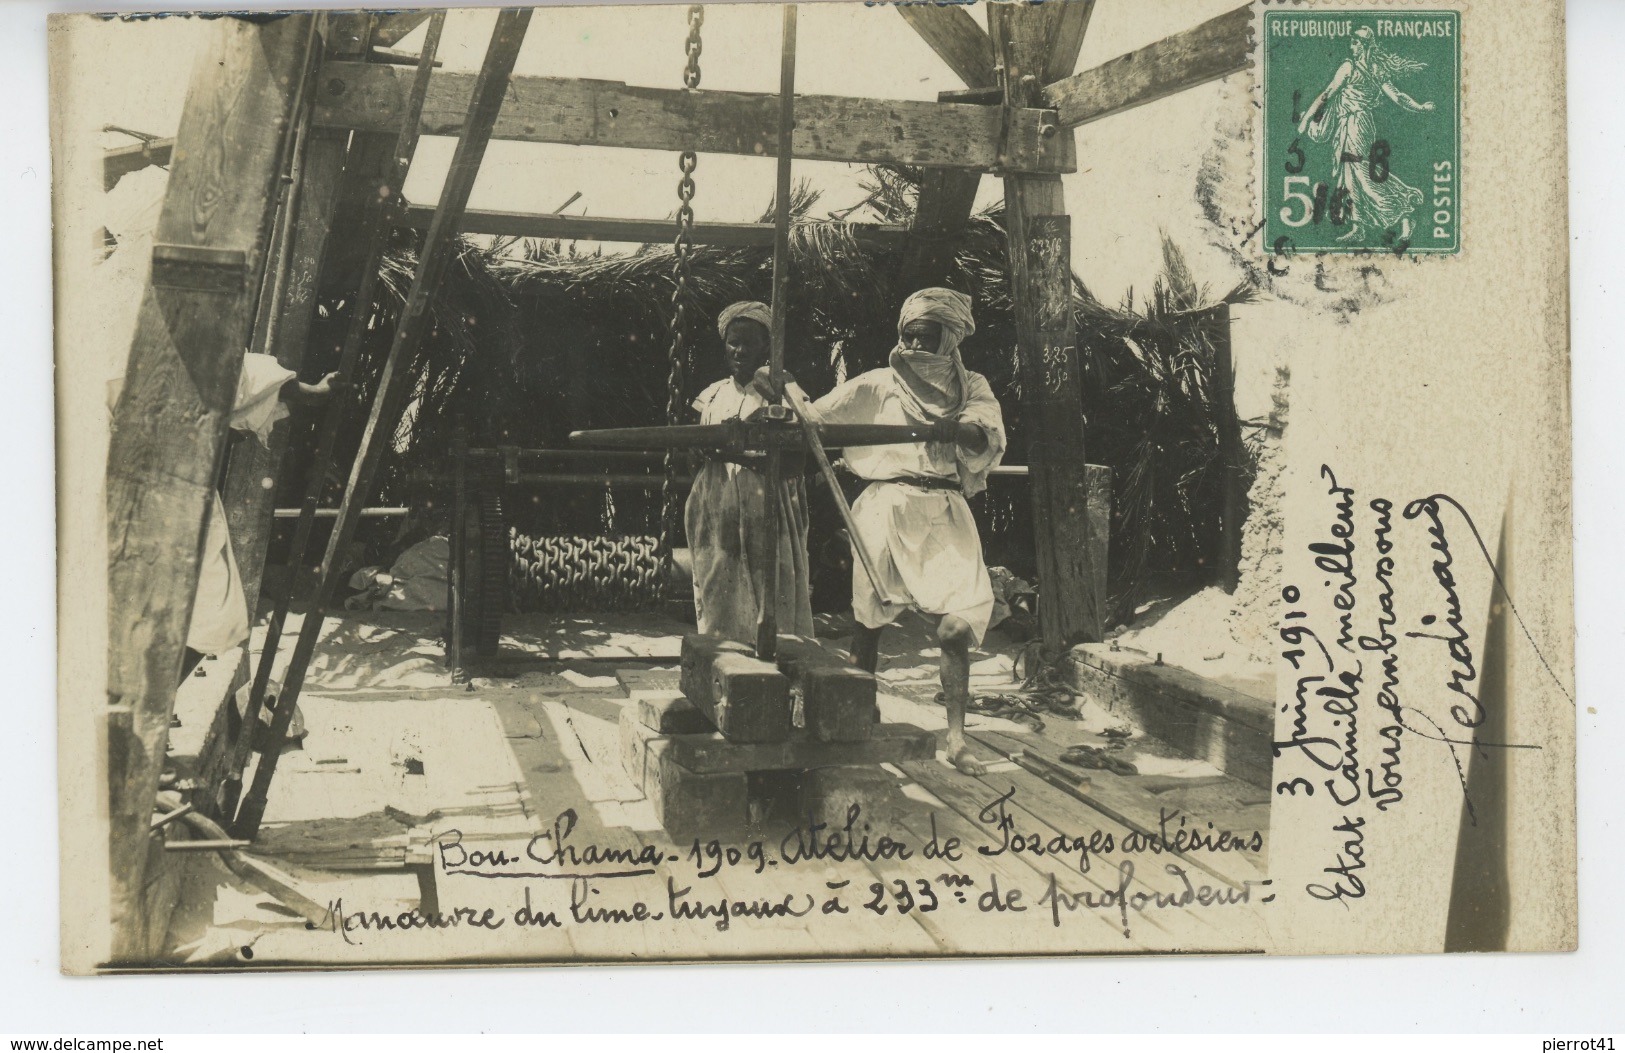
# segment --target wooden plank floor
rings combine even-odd
[[[661,658],[679,639],[670,622],[596,619],[571,634],[531,632],[517,659],[470,691],[447,686],[435,633],[439,616],[367,615],[326,628],[331,648],[302,705],[311,730],[302,750],[283,759],[259,851],[300,878],[318,902],[341,902],[347,919],[312,931],[226,879],[182,920],[177,961],[219,964],[219,950],[251,931],[256,964],[495,963],[517,961],[689,960],[1250,950],[1262,942],[1252,904],[1204,911],[1151,903],[1181,888],[1163,867],[1176,862],[1195,883],[1228,888],[1263,880],[1264,853],[1135,853],[1133,878],[1123,876],[1124,851],[1020,851],[1007,848],[999,820],[1037,842],[1110,835],[1115,844],[1158,830],[1168,813],[1234,830],[1266,830],[1268,810],[1255,791],[1165,757],[1165,775],[1122,777],[1096,771],[1084,800],[1070,796],[1004,759],[1018,748],[1055,759],[1069,741],[1095,741],[1082,726],[1036,732],[1007,720],[972,717],[973,744],[991,772],[972,779],[935,760],[893,767],[900,804],[867,835],[872,847],[884,833],[912,846],[908,858],[797,858],[796,846],[830,837],[795,829],[800,818],[780,815],[761,828],[719,832],[719,844],[675,843],[658,827],[653,807],[622,770],[618,723],[632,684],[649,691],[675,672]],[[942,708],[931,701],[935,655],[906,639],[883,686],[882,718],[943,728]],[[411,906],[400,867],[415,860],[434,864],[433,895],[441,917],[464,913],[457,925],[427,930],[376,927]],[[1008,681],[1008,661],[978,654],[979,682]],[[952,839],[960,843],[954,859],[921,851]],[[517,909],[528,904],[530,918],[552,916],[558,924],[521,924]],[[1156,744],[1138,741],[1132,755],[1156,759]],[[469,924],[489,909],[495,928]],[[675,916],[677,899],[696,917]]]

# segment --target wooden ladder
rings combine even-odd
[[[353,537],[365,499],[370,492],[384,445],[384,430],[397,422],[403,397],[407,392],[407,367],[429,326],[429,302],[449,263],[456,233],[488,144],[532,13],[529,9],[504,9],[499,13],[483,65],[475,83],[466,117],[378,383],[378,387],[320,568],[318,586],[306,612],[271,717],[268,742],[230,827],[234,837],[252,841],[261,825],[279,756],[326,614],[333,601],[340,559]],[[301,566],[343,408],[337,402],[329,408],[290,557],[289,567]],[[244,737],[250,736],[260,716],[294,578],[291,573],[274,615],[275,638],[268,629],[242,731]],[[414,144],[434,51],[426,42],[400,142]],[[400,198],[397,190],[380,209],[363,283],[376,281],[376,263],[393,218],[384,211]],[[344,352],[346,365],[353,369],[366,323],[368,299],[360,298]],[[403,178],[410,151],[396,154],[396,173]],[[444,13],[438,11],[429,31],[436,41]],[[246,763],[248,748],[240,742],[236,754]]]

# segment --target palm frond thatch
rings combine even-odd
[[[464,238],[434,300],[432,327],[409,368],[412,393],[384,466],[377,499],[392,502],[424,497],[410,485],[415,473],[442,466],[454,432],[462,426],[471,445],[564,446],[570,430],[663,423],[671,365],[674,252],[667,244],[621,253],[586,251],[574,242]],[[1227,478],[1219,429],[1225,419],[1214,402],[1217,349],[1229,340],[1227,308],[1255,295],[1244,285],[1215,298],[1195,281],[1179,247],[1163,234],[1164,268],[1139,308],[1131,291],[1116,308],[1102,303],[1075,279],[1073,303],[1081,357],[1087,457],[1114,470],[1110,582],[1119,619],[1150,598],[1211,580],[1216,568],[1222,488]],[[902,250],[857,243],[843,221],[812,216],[818,197],[803,186],[792,196],[788,367],[814,395],[884,361],[894,342]],[[957,238],[951,284],[973,293],[979,329],[962,349],[969,367],[986,375],[1004,405],[1011,437],[1009,463],[1021,463],[1031,437],[1023,417],[1002,205],[974,216]],[[695,246],[686,293],[684,400],[723,373],[720,343],[709,321],[730,301],[770,298],[772,261],[769,249]],[[352,310],[375,313],[345,450],[353,450],[417,255],[412,233],[403,231],[382,265],[379,302],[360,306],[332,296],[313,342],[313,369],[327,368]],[[518,524],[537,533],[653,532],[658,529],[658,492],[584,490],[520,502]],[[1002,480],[975,503],[990,561],[1032,575],[1032,519],[1023,483]],[[876,167],[867,174],[866,199],[849,216],[906,224],[917,203],[920,172]],[[815,592],[832,607],[846,603],[844,578],[833,571],[815,582]],[[292,498],[300,486],[298,470],[283,475]],[[1239,467],[1245,489],[1255,457]]]

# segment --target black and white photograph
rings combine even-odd
[[[1563,4],[1483,3],[984,0],[52,15],[50,29],[58,499],[58,760],[65,973],[1171,954],[1357,954],[1573,950],[1578,938]]]

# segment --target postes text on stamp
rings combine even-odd
[[[1457,11],[1321,10],[1267,11],[1263,17],[1263,235],[1268,253],[1392,253],[1453,254],[1460,251],[1460,20]]]

